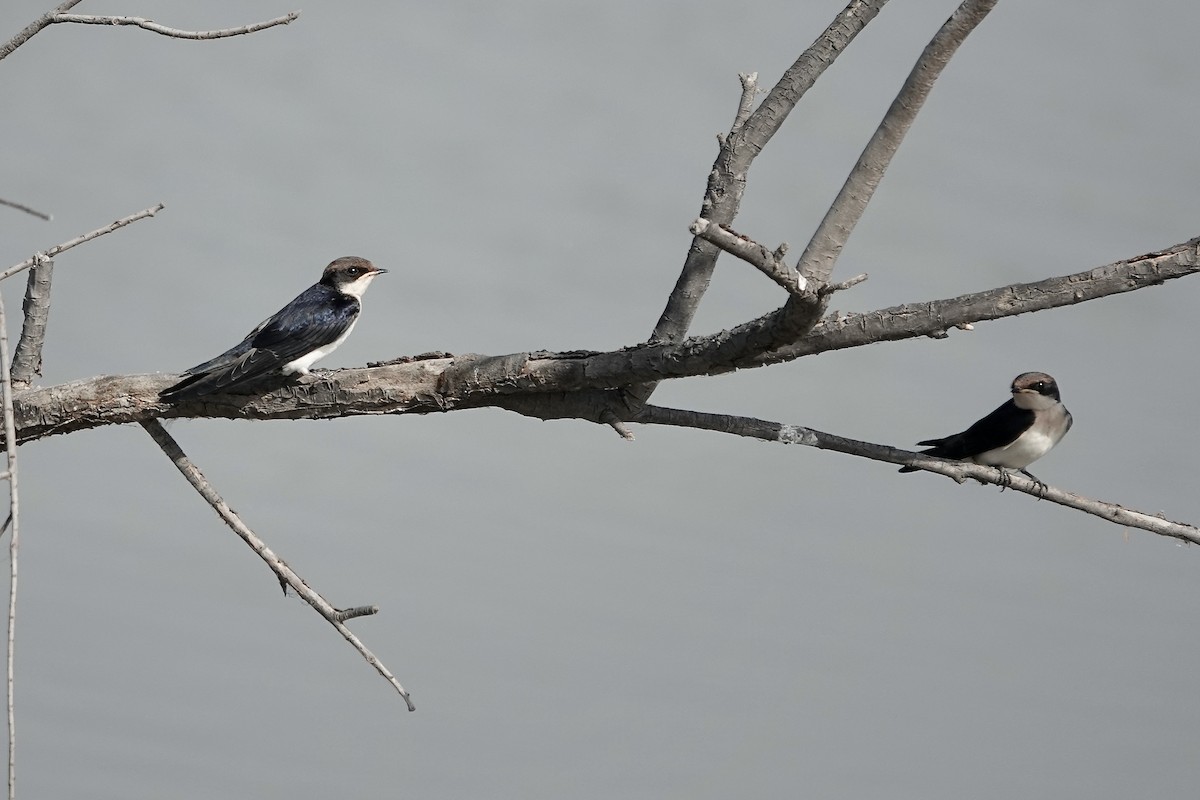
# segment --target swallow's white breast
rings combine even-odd
[[[281,372],[285,375],[297,374],[302,375],[307,375],[311,366],[320,359],[330,354],[346,340],[353,330],[358,320],[355,318],[343,333],[334,342],[314,350],[286,364],[281,368]]]
[[[1039,411],[1034,424],[1013,442],[1003,447],[993,449],[974,456],[971,460],[979,464],[1003,467],[1011,469],[1023,469],[1049,452],[1062,438],[1069,427],[1069,416],[1065,406],[1056,402],[1050,409]]]

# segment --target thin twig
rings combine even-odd
[[[711,243],[723,250],[756,267],[790,294],[801,294],[807,286],[806,280],[795,270],[775,255],[779,250],[773,251],[724,225],[716,225],[703,218],[698,218],[691,225],[689,229],[693,235]],[[781,244],[781,249],[786,253],[786,248]]]
[[[785,444],[798,444],[894,464],[912,466],[949,477],[959,483],[971,479],[1008,488],[1094,515],[1119,525],[1133,527],[1200,545],[1200,527],[1169,520],[1112,503],[1093,499],[1034,481],[1019,474],[1005,473],[998,468],[957,461],[950,461],[892,447],[842,437],[809,428],[746,417],[700,412],[646,405],[634,421],[646,424],[657,424],[708,430]]]
[[[14,37],[0,47],[0,60],[6,57],[36,34],[54,22],[54,18],[57,14],[65,12],[79,3],[82,0],[67,0],[28,25]]]
[[[354,607],[349,609],[337,610],[334,616],[340,623],[358,617],[374,615],[379,612],[379,607],[374,605],[364,606]]]
[[[610,409],[605,409],[600,416],[600,422],[610,426],[624,441],[634,441],[635,437],[633,433],[617,415]]]
[[[843,281],[826,284],[819,289],[819,293],[824,295],[846,290],[854,286],[867,280],[869,276],[865,273],[861,273]]]
[[[926,47],[844,184],[800,258],[797,267],[800,274],[823,283],[828,281],[837,258],[872,197],[889,164],[928,96],[934,83],[962,42],[983,20],[998,0],[964,0]]]
[[[146,217],[152,217],[165,207],[162,203],[117,220],[103,227],[81,235],[66,242],[54,246],[0,273],[0,281],[33,266],[40,259],[52,259],[61,253],[74,247],[114,231]]]
[[[15,800],[15,747],[16,741],[14,703],[14,654],[17,588],[18,580],[19,504],[15,434],[15,416],[13,402],[12,379],[9,366],[7,329],[3,301],[0,296],[0,398],[2,402],[3,426],[5,435],[10,506],[9,517],[11,525],[10,550],[10,586],[7,621],[6,684],[8,731],[8,788],[9,800]]]
[[[22,204],[0,198],[0,205],[10,207],[47,221],[52,221],[52,215],[31,208]]]
[[[225,502],[156,418],[140,421],[143,427],[194,488],[216,511],[222,519],[268,566],[274,573],[337,629],[341,634],[400,694],[411,711],[416,710],[408,693],[380,660],[364,646],[357,636],[344,625],[340,615],[348,613],[334,608],[318,593],[312,589],[257,536]]]
[[[731,134],[737,133],[743,126],[749,118],[753,107],[754,100],[759,90],[757,81],[758,77],[757,71],[749,73],[739,73],[738,77],[742,88],[742,92],[734,121],[730,129]]]
[[[58,13],[53,15],[51,23],[73,23],[122,26],[133,26],[174,38],[197,40],[206,40],[230,37],[252,33],[276,26],[289,24],[299,17],[300,11],[293,11],[283,16],[260,22],[234,28],[202,31],[192,31],[173,28],[157,23],[145,18],[126,16],[104,16]]]
[[[24,318],[21,334],[14,352],[12,367],[12,380],[15,389],[22,390],[28,388],[32,383],[35,376],[41,376],[43,348],[49,311],[51,285],[54,261],[43,257],[30,269],[23,306]]]
[[[817,38],[784,73],[757,107],[753,107],[757,81],[740,75],[742,90],[735,119],[728,135],[719,137],[720,147],[709,176],[699,216],[716,225],[731,225],[739,211],[751,165],[805,93],[886,4],[887,0],[851,0]],[[711,281],[720,251],[711,243],[697,237],[692,240],[679,276],[647,343],[677,343],[686,336]],[[624,399],[631,407],[646,402],[656,389],[656,381],[624,387]],[[752,107],[747,117],[743,112]]]

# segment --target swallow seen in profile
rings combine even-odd
[[[361,310],[361,298],[373,279],[387,271],[360,257],[342,257],[331,262],[324,270],[319,282],[304,291],[279,311],[256,327],[237,345],[218,356],[186,371],[184,379],[159,393],[161,398],[170,401],[188,400],[212,394],[229,392],[258,382],[272,375],[307,375],[313,363],[334,351],[353,330]]]
[[[997,467],[1007,476],[1007,470],[1017,470],[1044,487],[1044,483],[1024,468],[1050,451],[1063,437],[1072,426],[1073,418],[1061,401],[1058,385],[1051,375],[1039,372],[1028,372],[1017,376],[1011,384],[1012,398],[964,431],[944,438],[924,440],[917,444],[929,447],[922,454],[949,459],[956,459]],[[900,472],[914,472],[917,467],[905,466]]]

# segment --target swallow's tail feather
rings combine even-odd
[[[159,392],[160,399],[171,402],[183,401],[196,398],[210,393],[216,388],[213,384],[211,373],[202,373],[188,375],[182,380]]]
[[[172,401],[186,400],[236,389],[240,393],[260,388],[268,382],[272,374],[277,372],[285,360],[280,354],[270,349],[251,348],[233,362],[186,377],[176,384],[160,392],[160,398]]]
[[[917,443],[918,446],[928,447],[928,449],[920,451],[923,455],[946,458],[951,458],[955,457],[949,451],[947,446],[954,437],[947,437],[943,438],[924,440]],[[919,468],[911,466],[903,466],[898,471],[902,473],[908,473],[919,471]]]

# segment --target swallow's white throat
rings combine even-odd
[[[369,272],[350,282],[339,284],[337,288],[340,293],[354,297],[360,300],[373,279],[382,273],[376,272]]]

